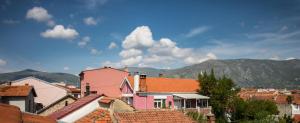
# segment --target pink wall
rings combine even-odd
[[[133,106],[137,109],[152,109],[154,108],[153,104],[154,106],[154,97],[152,96],[139,96],[135,94],[133,98]]]
[[[81,83],[81,93],[83,97],[86,87],[86,83],[89,83],[91,92],[92,91],[97,91],[97,94],[104,94],[110,97],[117,97],[117,98],[121,97],[121,93],[120,86],[124,79],[126,77],[130,74],[127,72],[111,68],[100,68],[102,69],[98,69],[83,71],[83,73]]]
[[[171,108],[174,108],[174,101],[173,96],[167,96],[166,103],[166,107],[169,107],[169,102],[171,102]]]
[[[124,83],[121,89],[122,94],[133,94],[133,90],[132,90],[127,82],[124,82]]]

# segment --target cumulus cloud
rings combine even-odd
[[[88,66],[84,69],[87,70],[91,70],[96,68]]]
[[[131,57],[124,59],[121,61],[122,65],[129,66],[131,66],[137,64],[141,62],[143,58],[142,56],[137,56],[135,57]]]
[[[27,19],[31,19],[35,20],[39,22],[45,22],[48,24],[46,25],[53,26],[55,25],[55,23],[52,19],[52,15],[48,13],[48,12],[45,8],[41,7],[33,7],[33,8],[27,11],[26,17]]]
[[[117,62],[105,61],[103,63],[102,61],[102,66],[108,66],[118,68],[122,67],[121,63]]]
[[[190,30],[186,35],[185,33],[185,37],[190,38],[201,34],[206,32],[211,28],[207,26],[201,26]]]
[[[136,48],[151,47],[153,44],[154,43],[151,30],[150,29],[148,26],[142,26],[138,27],[134,30],[127,36],[126,37],[122,44],[123,48],[128,49],[132,48]]]
[[[5,60],[1,59],[0,60],[0,66],[5,66],[7,63]]]
[[[88,43],[89,41],[90,43],[90,37],[88,36],[83,37],[78,43],[78,46],[83,47],[85,47]]]
[[[93,9],[103,5],[107,3],[109,1],[107,0],[85,0],[83,1],[85,6],[86,6],[87,9]]]
[[[207,55],[203,57],[199,56],[190,56],[184,59],[184,62],[187,64],[194,64],[201,63],[208,60],[217,59],[217,56],[216,55],[212,53],[207,53],[209,54],[205,54]]]
[[[63,70],[68,71],[70,68],[67,66],[66,65],[63,69]]]
[[[202,62],[206,60],[213,59],[217,59],[216,55],[209,53],[205,56],[198,52],[192,48],[184,48],[177,46],[177,43],[168,38],[161,38],[160,40],[156,41],[153,39],[151,29],[147,26],[141,26],[136,28],[123,40],[122,44],[123,50],[119,54],[122,59],[120,63],[121,65],[130,66],[136,66],[134,65],[143,66],[149,66],[158,65],[162,66],[163,64],[167,65],[174,64],[193,64]],[[195,31],[198,32],[200,31]]]
[[[100,54],[102,52],[94,48],[91,48],[90,51],[91,54],[96,55]]]
[[[137,49],[128,49],[126,50],[122,50],[119,54],[121,57],[126,58],[138,56],[142,54],[142,51]]]
[[[118,47],[118,46],[115,42],[111,42],[108,47],[109,49],[113,49]]]
[[[86,17],[88,18],[84,18],[84,20],[83,20],[86,25],[97,25],[98,23],[98,22],[95,18],[91,17]]]
[[[63,39],[66,39],[71,40],[76,38],[79,34],[75,29],[69,28],[64,28],[64,26],[62,25],[56,25],[53,29],[49,29],[44,32],[41,33],[41,36],[47,38]]]

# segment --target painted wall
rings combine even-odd
[[[100,107],[98,101],[103,97],[99,97],[101,98],[95,99],[95,100],[91,102],[86,105],[85,105],[73,112],[69,114],[58,120],[59,122],[72,123],[78,120],[88,114]]]
[[[124,83],[121,89],[122,94],[133,94],[133,90],[132,90],[127,82],[124,82]]]
[[[83,71],[83,73],[81,76],[81,95],[84,96],[84,92],[86,92],[86,83],[89,83],[91,92],[92,91],[97,91],[97,94],[104,94],[110,97],[121,97],[121,92],[120,88],[122,81],[123,83],[124,78],[128,76],[130,74],[127,72],[118,70],[110,68],[101,68],[103,69],[99,69]]]
[[[154,107],[154,96],[141,96],[134,94],[133,101],[133,106],[137,109],[153,109]]]
[[[292,116],[294,116],[296,114],[300,114],[300,105],[294,104],[292,104]]]
[[[45,107],[51,104],[61,98],[67,95],[67,90],[64,89],[53,85],[45,81],[32,77],[28,77],[26,78],[14,81],[12,84],[13,85],[25,85],[26,83],[34,87],[35,91],[36,91],[37,97],[35,97],[35,102],[38,103],[42,103],[44,107]]]
[[[64,99],[60,101],[54,105],[50,106],[48,109],[44,111],[39,113],[39,115],[44,116],[49,116],[47,115],[51,114],[56,111],[63,108],[64,106],[65,108],[65,103],[67,100],[68,104],[74,103],[72,102],[77,101],[72,98],[67,98],[65,99]]]
[[[8,104],[11,105],[13,105],[19,107],[22,112],[25,112],[26,110],[25,97],[7,97],[6,100],[8,100]]]

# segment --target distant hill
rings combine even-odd
[[[43,72],[30,69],[26,69],[26,70],[14,72],[8,73],[1,73],[0,76],[0,83],[3,83],[7,81],[11,81],[24,78],[30,76],[31,76],[44,80],[48,82],[66,82],[68,84],[74,85],[78,87],[79,85],[79,77],[75,75],[66,73],[55,73]]]
[[[142,73],[146,73],[149,76],[158,76],[159,73],[163,73],[165,77],[180,78],[192,78],[197,79],[197,75],[201,72],[207,71],[208,72],[213,68],[216,74],[216,76],[221,77],[223,74],[233,79],[236,84],[241,87],[252,87],[275,88],[283,88],[296,89],[300,89],[300,60],[296,59],[290,60],[277,61],[273,60],[266,60],[244,59],[235,59],[233,60],[210,60],[202,63],[184,67],[183,68],[166,70],[166,69],[143,68],[131,67],[129,69],[130,72],[138,71]]]

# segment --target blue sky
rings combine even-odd
[[[270,1],[254,0],[245,1],[233,0],[220,1],[210,0],[205,1],[187,0],[137,0],[87,0],[83,1],[77,0],[72,1],[62,0],[0,0],[0,72],[10,72],[29,68],[43,71],[56,72],[65,72],[76,74],[85,69],[97,68],[105,65],[116,67],[133,66],[163,68],[175,68],[198,63],[211,59],[236,59],[241,58],[282,60],[300,58],[300,50],[300,0],[274,0]]]

